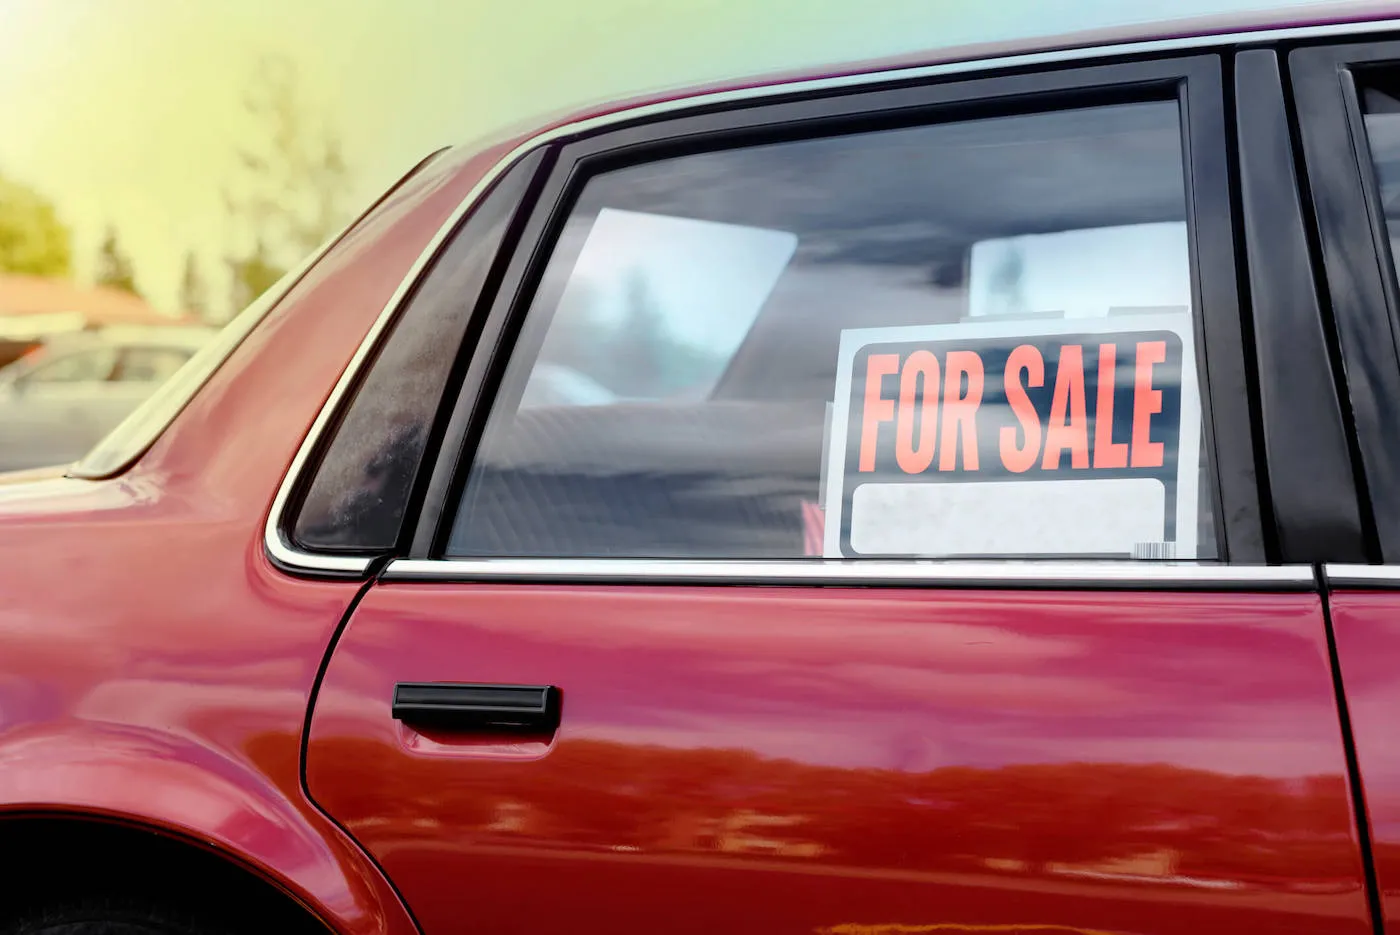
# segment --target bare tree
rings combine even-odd
[[[203,319],[209,316],[207,287],[194,252],[190,251],[186,254],[180,286],[179,297],[180,310],[184,313],[191,313]]]
[[[120,245],[116,229],[109,224],[100,245],[95,279],[98,285],[110,287],[134,294],[139,294],[135,284],[135,276],[132,262]]]
[[[226,258],[231,274],[231,312],[248,304],[342,225],[349,177],[338,132],[326,123],[315,119],[303,101],[295,65],[281,57],[265,57],[260,63],[243,105],[260,132],[237,152],[238,174],[223,193],[235,245]]]

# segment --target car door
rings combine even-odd
[[[1359,786],[1368,808],[1367,832],[1372,845],[1381,905],[1387,931],[1400,931],[1400,752],[1395,725],[1400,693],[1400,629],[1395,622],[1400,609],[1400,441],[1394,429],[1400,397],[1400,358],[1395,335],[1400,309],[1395,271],[1400,215],[1400,42],[1381,41],[1298,49],[1290,55],[1293,88],[1331,306],[1346,374],[1347,402],[1356,425],[1357,458],[1368,494],[1370,546],[1365,563],[1328,565],[1326,572],[1339,667],[1354,737]]]
[[[972,77],[919,73],[705,100],[646,121],[566,129],[536,148],[541,183],[505,179],[431,263],[309,479],[294,479],[270,535],[276,558],[302,573],[375,571],[337,638],[314,699],[305,749],[308,793],[381,863],[428,934],[459,932],[1369,932],[1366,881],[1322,599],[1309,561],[1359,554],[1356,496],[1319,311],[1270,274],[1271,263],[1307,255],[1277,61],[1270,51],[1238,86],[1260,97],[1256,120],[1231,123],[1216,54]],[[456,316],[464,350],[420,358]],[[1279,297],[1278,320],[1242,309],[1239,282],[1256,298]],[[381,454],[350,465],[336,454],[369,438]],[[489,220],[509,184],[521,208]]]

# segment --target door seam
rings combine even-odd
[[[1367,904],[1371,916],[1373,935],[1385,935],[1385,925],[1373,849],[1373,840],[1356,746],[1347,703],[1330,604],[1330,588],[1323,567],[1317,566],[1316,573],[1342,741],[1354,822],[1361,855]]]
[[[309,694],[301,732],[298,760],[298,781],[303,797],[321,816],[341,832],[376,870],[394,894],[416,931],[422,935],[424,930],[403,893],[376,857],[336,818],[316,801],[310,790],[307,775],[309,740],[316,703],[331,660],[343,634],[363,599],[377,582],[379,573],[386,561],[382,558],[372,564],[367,578],[352,597],[336,626],[321,659]]]

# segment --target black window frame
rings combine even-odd
[[[1387,430],[1387,411],[1400,404],[1400,292],[1385,223],[1358,91],[1358,71],[1400,66],[1400,42],[1392,39],[1301,46],[1288,52],[1287,64],[1309,203],[1315,223],[1322,273],[1350,419],[1353,423],[1358,488],[1363,500],[1369,559],[1400,564],[1400,434]]]
[[[502,169],[464,214],[456,220],[449,235],[436,244],[423,271],[397,303],[388,322],[315,445],[305,467],[296,479],[278,522],[283,539],[303,554],[374,558],[406,547],[405,537],[411,533],[427,475],[437,459],[442,434],[444,401],[453,399],[467,358],[471,355],[483,305],[491,301],[506,257],[510,256],[522,227],[522,213],[538,194],[540,178],[553,151],[548,146],[531,149]],[[431,389],[433,416],[404,501],[393,544],[387,546],[358,544],[332,545],[304,543],[297,532],[308,495],[332,453],[335,441],[360,399],[362,390],[380,370],[385,353],[402,329],[417,327],[428,317],[442,318],[447,342],[458,349],[448,367]],[[435,276],[445,276],[444,263],[456,259],[462,247],[461,238],[483,236],[493,212],[505,218],[499,243],[484,257],[480,275],[452,302],[423,303],[420,298]]]
[[[1251,314],[1245,319],[1257,391],[1256,445],[1262,456],[1261,495],[1270,506],[1279,560],[1287,564],[1360,563],[1370,554],[1370,536],[1359,498],[1355,439],[1340,377],[1335,337],[1318,285],[1323,281],[1315,233],[1306,209],[1306,181],[1298,176],[1301,166],[1285,79],[1285,66],[1275,48],[1252,48],[1239,51],[1232,60],[1241,226],[1247,278],[1243,284]]]
[[[516,340],[559,235],[585,182],[596,172],[638,162],[720,148],[930,122],[1174,98],[1179,106],[1190,240],[1195,330],[1214,503],[1220,563],[1257,564],[1279,559],[1265,524],[1254,429],[1255,392],[1245,351],[1241,286],[1244,263],[1238,243],[1222,55],[1229,52],[1197,52],[1177,56],[994,72],[867,85],[843,90],[770,97],[733,106],[704,106],[659,118],[625,121],[565,143],[544,180],[488,312],[446,419],[439,455],[424,488],[407,558],[438,559],[443,555],[469,471]]]

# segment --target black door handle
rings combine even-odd
[[[523,732],[549,732],[559,727],[561,710],[561,692],[554,686],[445,683],[397,683],[391,711],[395,719],[439,728]]]

